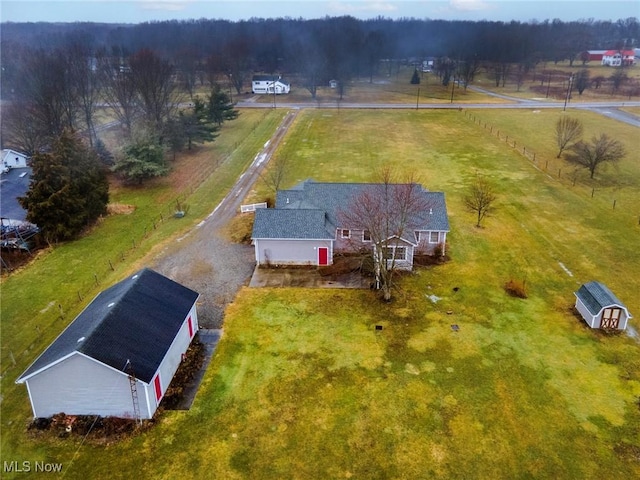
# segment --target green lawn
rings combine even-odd
[[[555,158],[553,139],[548,133],[560,112],[473,112],[537,154],[536,164],[462,112],[302,111],[277,154],[290,160],[285,187],[310,177],[323,181],[370,181],[382,166],[416,173],[427,188],[445,191],[452,229],[449,239],[450,261],[445,265],[421,269],[403,278],[391,304],[381,304],[370,291],[280,289],[243,289],[227,312],[223,338],[190,412],[166,412],[150,431],[108,447],[72,441],[32,440],[23,429],[31,414],[25,390],[12,384],[18,374],[63,326],[55,317],[47,338],[38,338],[33,328],[50,298],[33,293],[25,302],[30,311],[13,310],[12,316],[28,328],[8,327],[6,285],[15,296],[20,286],[35,284],[37,278],[61,279],[62,264],[50,267],[49,276],[29,277],[31,268],[2,285],[3,356],[2,459],[64,462],[67,478],[309,478],[475,478],[626,479],[640,476],[640,345],[625,334],[607,335],[587,329],[572,311],[573,293],[580,283],[597,278],[610,286],[636,316],[640,315],[640,264],[639,239],[640,167],[633,152],[635,129],[587,112],[581,113],[587,136],[602,130],[626,142],[631,153],[616,169],[604,170],[593,183],[580,174],[575,182],[542,163]],[[464,190],[478,172],[493,182],[499,195],[498,208],[481,229],[474,228],[474,215],[463,209]],[[528,300],[510,298],[502,288],[509,279],[526,280]],[[16,342],[33,348],[18,358],[18,366],[6,368],[8,351]],[[270,194],[260,182],[252,194],[257,198]],[[83,257],[78,253],[67,258],[65,269]],[[614,211],[611,198],[619,199]]]

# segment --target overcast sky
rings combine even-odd
[[[636,0],[558,0],[554,1],[540,0],[407,0],[403,1],[385,0],[376,1],[364,0],[330,1],[304,0],[80,0],[0,0],[0,21],[25,22],[69,22],[82,21],[116,23],[139,23],[147,21],[176,19],[181,20],[207,18],[238,20],[254,17],[263,18],[291,17],[313,18],[348,15],[364,19],[379,16],[394,18],[408,17],[453,20],[495,20],[504,21],[515,20],[524,21],[552,19],[557,18],[564,21],[585,19],[608,20],[640,16],[640,2]]]

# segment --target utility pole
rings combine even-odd
[[[418,87],[417,92],[416,109],[419,109],[419,105],[420,91],[420,87]]]
[[[566,111],[566,107],[568,102],[570,101],[572,88],[573,80],[573,73],[572,73],[569,78],[568,86],[564,104],[563,111]]]

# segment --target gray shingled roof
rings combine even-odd
[[[15,382],[21,383],[35,373],[73,353],[78,352],[121,371],[130,359],[136,377],[149,384],[198,296],[196,292],[150,269],[143,269],[134,275],[101,292]]]
[[[14,168],[0,175],[0,217],[25,222],[27,212],[18,201],[18,197],[25,196],[29,188],[31,177],[31,168]]]
[[[347,208],[350,202],[365,189],[375,187],[377,184],[363,183],[324,183],[307,180],[288,190],[281,190],[277,192],[275,209],[269,209],[265,211],[307,212],[294,215],[290,213],[269,214],[263,213],[256,215],[252,238],[292,238],[290,235],[282,236],[274,236],[276,231],[280,235],[290,230],[299,234],[298,229],[289,227],[288,222],[295,222],[299,224],[303,222],[301,216],[307,215],[306,229],[313,230],[311,212],[318,211],[324,215],[322,223],[315,226],[316,230],[323,228],[332,233],[338,226],[348,228],[348,225],[338,225],[338,212],[342,209]],[[449,224],[444,195],[442,192],[431,192],[422,188],[422,192],[431,208],[413,222],[419,230],[432,231],[449,231]],[[415,243],[415,238],[407,238],[406,240]],[[313,238],[308,236],[295,238]],[[320,219],[322,217],[316,216],[312,218]]]
[[[252,237],[256,238],[285,239],[333,239],[335,235],[332,228],[327,228],[325,213],[320,210],[290,210],[268,209],[257,209],[255,213],[254,227]]]
[[[578,291],[575,294],[587,308],[591,314],[596,315],[604,308],[613,305],[617,305],[624,308],[626,311],[626,306],[602,283],[596,281],[592,281],[582,285]]]

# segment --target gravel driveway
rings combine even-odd
[[[201,294],[198,306],[198,319],[201,328],[214,329],[222,327],[224,311],[227,305],[232,302],[241,286],[248,284],[255,266],[254,250],[252,246],[230,243],[219,234],[223,226],[238,213],[239,207],[297,115],[297,110],[285,114],[279,127],[243,175],[241,175],[233,188],[208,217],[185,235],[166,248],[152,259],[150,266],[162,274],[196,291]]]

